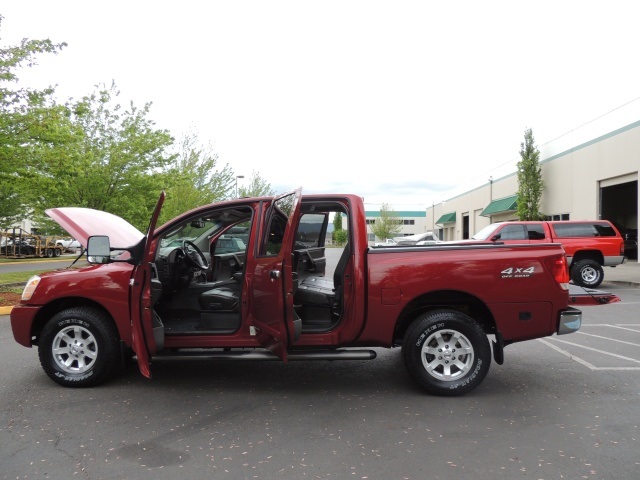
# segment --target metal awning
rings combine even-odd
[[[518,196],[516,195],[505,197],[505,198],[494,200],[479,214],[486,217],[502,213],[513,212],[517,211],[517,202]]]
[[[437,224],[454,223],[456,220],[456,212],[448,212],[450,213],[443,214],[435,223]]]

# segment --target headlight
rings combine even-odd
[[[25,301],[29,300],[31,298],[41,279],[38,275],[33,275],[27,282],[22,294],[22,300]]]

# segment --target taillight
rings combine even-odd
[[[569,290],[569,282],[570,278],[566,260],[566,257],[563,255],[549,260],[547,264],[551,272],[554,279],[559,285],[562,289]]]
[[[620,256],[624,256],[625,254],[625,245],[623,241],[620,245]]]

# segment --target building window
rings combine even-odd
[[[403,224],[406,225],[415,225],[415,220],[405,220],[407,219],[403,220]]]
[[[371,225],[375,224],[375,219],[366,219],[366,223],[367,225]]]
[[[570,220],[570,214],[566,213],[565,214],[561,214],[545,215],[544,219],[547,221],[557,221]]]

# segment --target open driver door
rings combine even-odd
[[[133,270],[130,287],[131,291],[131,309],[130,314],[131,318],[133,350],[135,350],[140,371],[146,378],[151,378],[150,363],[151,356],[156,353],[159,343],[164,342],[164,331],[159,318],[155,318],[151,302],[151,286],[153,270],[152,268],[153,260],[150,253],[152,238],[166,194],[162,192],[158,200],[150,221],[146,235],[140,248],[140,260]]]

